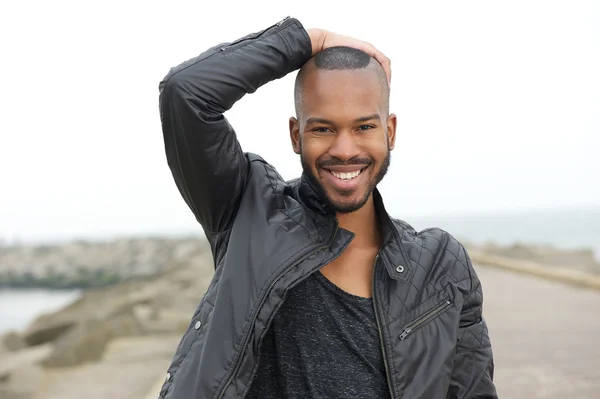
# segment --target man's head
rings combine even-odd
[[[362,51],[348,47],[333,47],[324,50],[307,62],[297,75],[295,87],[296,118],[290,118],[290,133],[294,151],[300,155],[304,174],[321,190],[332,209],[339,213],[355,212],[366,203],[376,186],[386,174],[390,160],[390,152],[395,145],[396,115],[389,115],[389,86],[384,70],[378,62]]]

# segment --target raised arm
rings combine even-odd
[[[160,84],[159,106],[168,163],[179,191],[208,236],[215,235],[228,229],[233,222],[248,173],[247,161],[238,141],[234,129],[222,114],[247,93],[252,93],[265,83],[281,77],[298,68],[312,56],[311,40],[298,20],[287,18],[282,21],[258,33],[251,34],[231,43],[218,45],[171,69]]]
[[[234,219],[245,184],[248,171],[247,159],[242,151],[234,130],[222,114],[246,94],[254,92],[261,86],[299,68],[314,55],[328,47],[349,46],[363,50],[381,63],[390,78],[390,60],[371,45],[359,40],[318,29],[305,30],[297,19],[287,18],[260,32],[251,34],[233,42],[216,46],[170,70],[159,86],[160,92],[159,103],[167,160],[179,190],[210,239],[229,229]]]

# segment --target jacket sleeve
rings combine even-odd
[[[469,257],[464,247],[460,245],[461,253],[459,257],[464,263],[469,277],[464,282],[463,303],[458,331],[458,341],[456,347],[454,367],[452,373],[447,399],[498,399],[493,380],[494,364],[491,344],[486,323],[482,315],[483,295],[481,283],[475,272]]]
[[[299,68],[310,58],[312,50],[309,36],[297,19],[287,18],[282,21],[262,31],[248,35],[231,43],[218,45],[171,69],[159,85],[159,107],[167,160],[178,189],[209,238],[229,229],[234,219],[248,175],[248,161],[240,146],[234,130],[222,114],[247,93],[252,93],[263,84],[282,77],[288,73]]]

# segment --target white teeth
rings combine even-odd
[[[335,176],[335,177],[343,180],[347,180],[352,179],[358,176],[362,171],[362,169],[354,172],[348,173],[340,173],[333,171],[330,172]]]

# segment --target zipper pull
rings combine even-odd
[[[409,335],[412,330],[412,328],[407,328],[399,335],[400,340],[404,340]]]
[[[282,20],[280,21],[275,25],[280,26],[283,24],[283,23],[289,19],[291,18],[288,16],[286,17]]]

